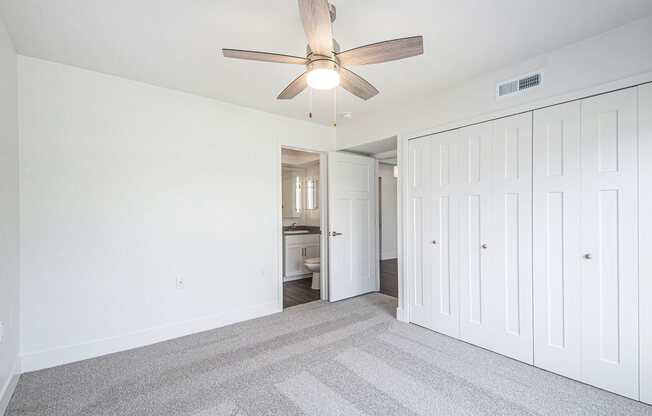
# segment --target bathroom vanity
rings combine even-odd
[[[283,266],[284,272],[284,281],[294,280],[299,276],[308,275],[312,273],[305,265],[305,260],[311,258],[320,257],[320,233],[309,230],[307,233],[289,234],[284,231],[284,262]]]

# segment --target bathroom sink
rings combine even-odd
[[[305,234],[310,232],[307,230],[289,230],[287,231],[282,232],[287,235],[288,234]]]

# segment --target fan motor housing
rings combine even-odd
[[[340,53],[340,46],[338,42],[334,39],[333,40],[333,45],[332,50],[333,48],[333,53],[331,57],[329,58],[334,58],[334,55]],[[314,56],[312,51],[309,44],[306,47],[306,57],[309,59],[314,59]]]
[[[307,72],[310,72],[316,69],[327,69],[335,71],[339,73],[340,71],[340,65],[333,60],[329,59],[317,59],[310,62],[307,66]]]

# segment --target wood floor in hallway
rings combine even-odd
[[[398,266],[397,259],[389,259],[380,261],[380,292],[389,296],[398,298]]]

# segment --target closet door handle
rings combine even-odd
[[[435,241],[434,239],[432,242],[433,245],[436,245],[437,243],[436,239]]]
[[[587,259],[592,259],[592,255],[590,253],[586,253],[584,257]]]
[[[487,249],[488,248],[487,244],[482,244],[482,249]]]

